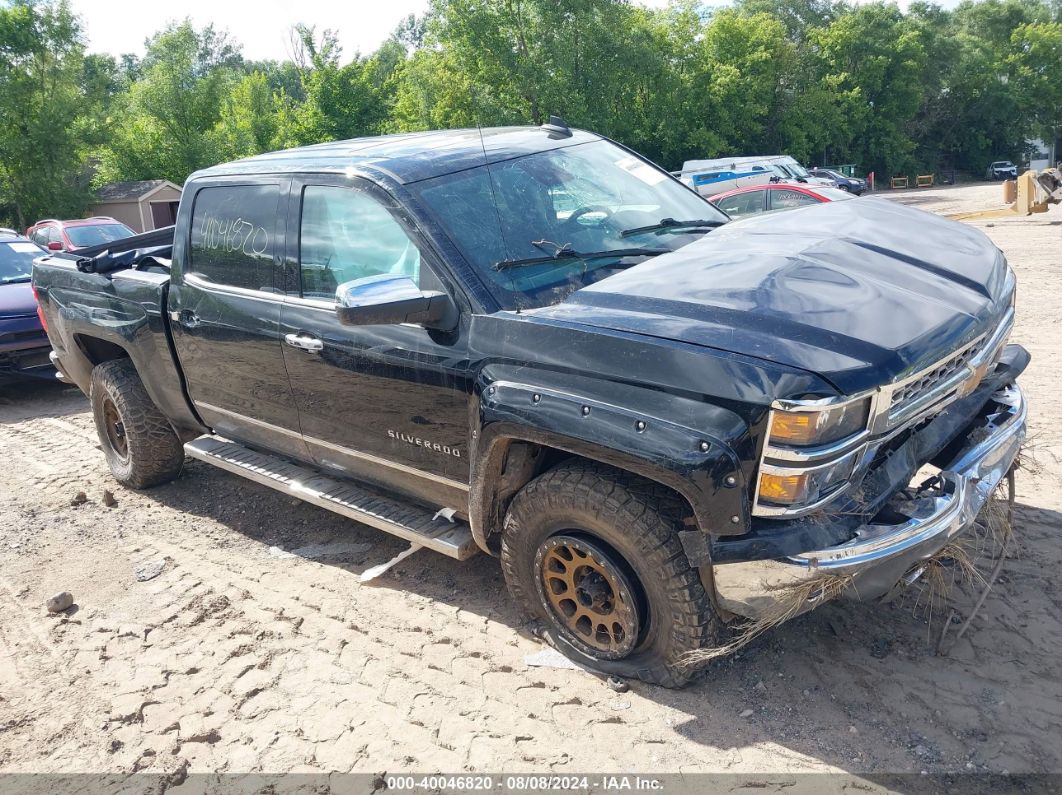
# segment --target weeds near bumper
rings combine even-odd
[[[992,492],[974,524],[963,538],[950,543],[925,562],[922,576],[913,585],[902,581],[897,588],[915,593],[914,611],[923,613],[932,624],[933,615],[948,604],[955,589],[969,583],[982,586],[981,595],[955,636],[955,642],[965,633],[988,595],[1014,542],[1015,471],[1019,469],[1036,471],[1037,465],[1031,451],[1023,447],[1007,475]],[[838,596],[853,585],[853,576],[822,575],[809,581],[776,587],[781,595],[763,615],[736,625],[733,636],[727,643],[690,652],[682,662],[692,668],[738,651],[763,633]],[[948,630],[957,611],[951,608],[937,644],[937,653],[942,654]],[[987,578],[977,564],[986,558],[995,563],[991,573]]]
[[[978,581],[983,584],[986,580],[974,563],[979,554],[976,549],[977,541],[970,539],[964,539],[948,544],[924,563],[912,610],[917,615],[920,611],[928,619],[931,632],[933,616],[948,604],[950,596],[955,588],[967,582]]]
[[[949,544],[926,562],[921,587],[916,598],[914,610],[922,608],[929,621],[931,633],[933,614],[948,603],[955,588],[967,583],[974,583],[981,586],[981,594],[955,636],[952,646],[965,634],[987,597],[1000,572],[1014,541],[1015,472],[1032,458],[1022,451],[1007,475],[990,495],[976,521],[966,536],[960,542]],[[949,610],[936,645],[936,655],[948,654],[944,644],[957,611],[954,607]],[[994,559],[994,565],[987,579],[976,564],[983,558]]]
[[[815,608],[835,598],[852,585],[852,575],[821,575],[805,582],[777,586],[772,589],[778,596],[767,611],[757,618],[744,621],[734,627],[732,637],[728,642],[718,646],[695,650],[687,654],[683,662],[690,667],[696,667],[718,658],[732,654],[745,646],[761,634],[784,623],[797,615]]]

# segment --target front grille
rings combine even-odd
[[[889,411],[890,419],[904,415],[907,410],[917,404],[928,404],[946,396],[966,372],[971,361],[982,351],[986,341],[983,339],[957,353],[952,355],[914,379],[897,388],[892,394]]]

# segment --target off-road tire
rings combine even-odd
[[[125,358],[102,363],[93,369],[90,391],[90,398],[95,424],[107,462],[113,475],[122,485],[136,489],[142,489],[171,481],[180,474],[184,461],[184,449],[170,424],[148,395],[131,361]],[[109,434],[105,417],[109,411],[120,420],[127,450],[124,457],[115,447]]]
[[[518,604],[545,626],[552,642],[571,659],[605,673],[671,687],[681,687],[697,674],[697,666],[690,666],[686,656],[696,649],[717,645],[721,625],[696,569],[690,566],[677,534],[682,516],[689,510],[673,491],[643,478],[592,462],[575,462],[560,465],[527,484],[513,499],[506,516],[502,534],[501,563],[509,591]],[[585,653],[568,641],[539,589],[535,561],[540,544],[559,533],[576,533],[608,546],[624,562],[643,597],[643,622],[637,645],[625,658],[609,660]]]

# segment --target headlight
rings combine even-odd
[[[796,508],[813,505],[837,491],[850,477],[856,461],[856,455],[848,455],[839,460],[812,468],[800,469],[765,465],[761,468],[758,495],[758,500],[762,503],[789,508]]]
[[[853,399],[835,398],[809,401],[787,400],[775,402],[769,416],[768,437],[764,446],[758,478],[753,513],[760,516],[798,515],[827,502],[841,492],[850,481],[863,453],[871,419],[873,396],[864,396]]]
[[[825,408],[799,407],[771,410],[769,444],[791,447],[813,447],[835,442],[858,433],[866,429],[869,417],[871,398],[859,400]]]

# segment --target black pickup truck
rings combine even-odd
[[[865,600],[881,597],[969,525],[1012,466],[1025,434],[1026,405],[1016,382],[1029,354],[1007,341],[1014,317],[1015,279],[1002,254],[977,230],[878,198],[831,203],[735,222],[638,154],[599,136],[553,123],[544,127],[435,132],[338,142],[260,156],[200,171],[187,180],[174,230],[74,259],[38,258],[33,279],[61,372],[88,394],[107,461],[120,483],[141,489],[176,478],[189,455],[460,560],[480,551],[499,557],[511,593],[555,645],[577,661],[613,674],[678,686],[695,673],[697,650],[717,646],[727,623],[794,615],[837,593]]]

